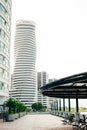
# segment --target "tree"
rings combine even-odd
[[[32,107],[33,111],[38,111],[42,110],[43,106],[41,102],[35,102],[37,103],[33,103],[31,107]]]
[[[19,113],[17,112],[22,112],[26,111],[27,108],[26,107],[23,103],[16,100],[12,98],[10,98],[5,102],[5,106],[8,107],[8,112],[11,113],[17,113],[15,112]]]
[[[38,102],[38,110],[42,110],[43,106],[41,102]]]
[[[14,112],[15,114],[16,102],[13,98],[9,98],[7,102],[6,103],[6,107],[10,108],[9,109],[9,113],[13,113]]]

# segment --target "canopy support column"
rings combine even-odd
[[[65,98],[63,98],[63,110],[65,113]]]
[[[59,111],[61,111],[61,99],[59,97]]]
[[[56,101],[57,103],[57,112],[58,110],[58,100]]]
[[[68,107],[69,113],[71,111],[71,107],[70,98],[68,100]]]
[[[76,113],[80,112],[79,111],[79,109],[78,98],[76,98]]]

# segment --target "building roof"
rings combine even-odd
[[[82,73],[78,74],[63,78],[47,84],[41,87],[40,90],[42,94],[50,97],[65,98],[81,98],[79,99],[87,98],[87,72]]]

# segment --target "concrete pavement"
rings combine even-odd
[[[0,130],[71,130],[73,129],[69,126],[65,125],[63,125],[61,119],[62,121],[62,118],[48,114],[41,114],[29,115],[29,114],[25,116],[16,120],[13,122],[6,122],[0,121]]]

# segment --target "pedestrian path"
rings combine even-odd
[[[43,114],[33,115],[29,115],[29,114],[21,118],[16,120],[13,122],[6,122],[0,121],[0,130],[71,130],[71,127],[66,125],[63,125],[61,119],[62,121],[62,118],[48,114]]]

